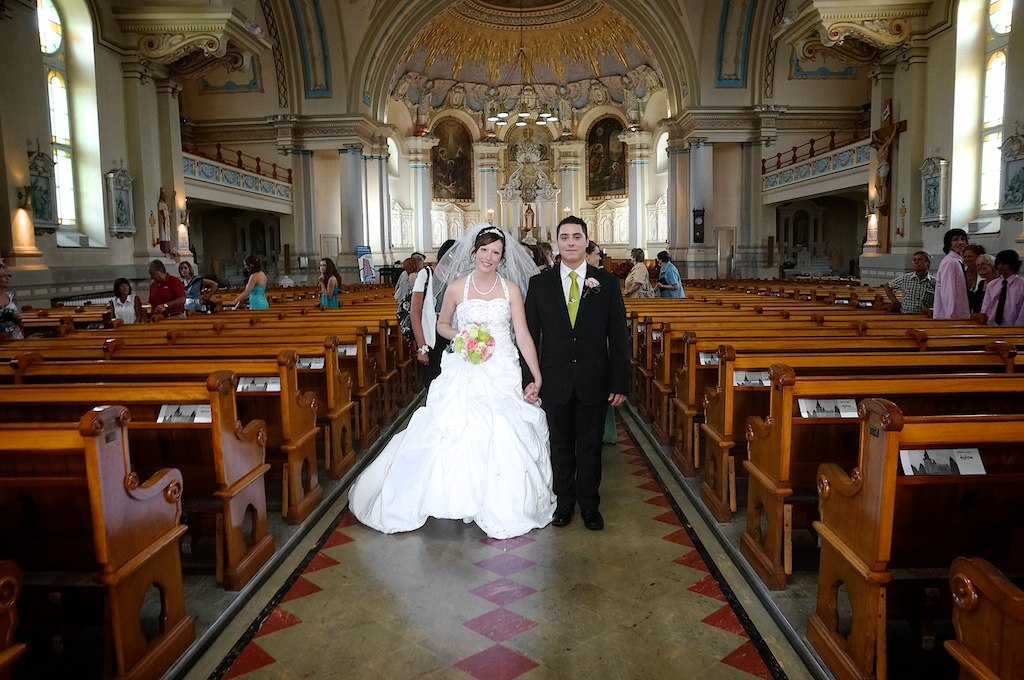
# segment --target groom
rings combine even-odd
[[[577,502],[586,528],[593,530],[603,529],[604,521],[599,511],[603,430],[607,409],[625,402],[628,385],[629,351],[624,305],[618,279],[604,270],[588,266],[584,257],[589,240],[586,223],[578,217],[568,216],[558,225],[556,236],[561,263],[531,279],[525,303],[527,322],[538,351],[543,380],[540,395],[549,426],[553,485],[557,503],[552,522],[557,528],[570,524]],[[537,390],[527,369],[527,393]]]

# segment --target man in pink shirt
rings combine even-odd
[[[986,286],[985,296],[981,310],[987,317],[989,325],[1004,326],[1024,326],[1024,280],[1018,274],[1021,267],[1021,259],[1014,250],[1005,250],[998,253],[995,258],[998,277]]]
[[[970,313],[964,264],[962,253],[968,242],[967,234],[963,229],[955,228],[945,232],[943,250],[946,254],[940,264],[936,275],[935,294],[935,304],[932,318],[941,319],[965,319],[970,317]]]

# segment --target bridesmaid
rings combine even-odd
[[[319,264],[319,277],[318,281],[321,292],[320,304],[322,309],[337,309],[340,307],[338,297],[338,291],[340,279],[340,275],[333,260],[329,258],[322,258]]]
[[[262,263],[258,257],[250,254],[244,259],[245,272],[249,275],[245,289],[232,301],[231,306],[237,307],[247,295],[250,310],[265,310],[270,308],[266,296],[267,276],[262,270]]]

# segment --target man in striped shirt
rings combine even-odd
[[[892,310],[904,313],[916,313],[934,305],[935,283],[935,277],[929,273],[931,261],[928,253],[924,251],[918,251],[913,254],[912,265],[912,271],[896,277],[882,286],[892,304]],[[902,301],[896,298],[894,290],[902,290]]]

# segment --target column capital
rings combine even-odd
[[[652,133],[646,131],[638,130],[629,131],[628,130],[619,134],[618,139],[630,147],[636,147],[640,149],[649,147],[653,137]]]

